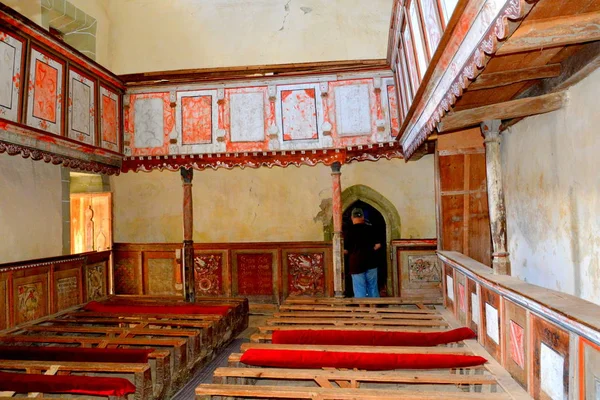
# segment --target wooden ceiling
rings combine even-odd
[[[550,96],[540,97],[536,102],[536,107],[532,107],[532,101],[516,103],[518,107],[522,103],[522,110],[514,114],[515,103],[510,100],[529,98],[560,91],[576,83],[600,66],[600,0],[540,0],[533,8],[513,34],[505,41],[480,74],[457,101],[450,113],[446,114],[438,126],[438,132],[443,133],[479,124],[478,119],[500,118],[504,120],[505,126],[514,123],[512,119],[543,112],[551,111],[564,104],[565,96]]]

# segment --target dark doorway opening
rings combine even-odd
[[[377,209],[361,200],[357,200],[346,209],[343,214],[342,228],[344,235],[352,223],[351,216],[352,209],[357,207],[362,209],[365,216],[365,222],[373,226],[378,239],[382,246],[376,253],[377,255],[372,264],[378,268],[378,285],[380,296],[387,296],[387,292],[386,288],[388,268],[387,267],[387,250],[386,227],[385,219]],[[352,285],[352,279],[347,268],[345,268],[345,297],[354,297]],[[346,254],[345,259],[345,265],[348,265],[348,257]]]

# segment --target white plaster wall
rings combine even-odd
[[[110,63],[115,73],[119,74],[165,70],[340,60],[385,58],[387,54],[387,43],[392,4],[392,0],[181,0],[174,1],[156,0],[109,0],[108,15],[111,22]]]
[[[17,156],[9,156],[5,154],[0,154],[0,263],[47,257],[58,256],[62,254],[61,190],[61,180],[60,167],[40,161],[33,161]]]
[[[329,167],[319,165],[314,167],[273,168],[195,171],[193,183],[194,219],[194,240],[200,242],[312,241],[323,241],[323,223],[319,215],[322,201],[331,200],[331,171]],[[114,233],[116,242],[178,242],[182,240],[182,193],[180,173],[155,171],[150,173],[128,173],[110,179],[114,193]],[[376,163],[366,162],[342,166],[342,188],[357,184],[366,185],[379,192],[395,205],[400,215],[402,238],[435,238],[435,215],[433,177],[433,156],[427,156],[416,162],[406,163],[402,160],[383,160]]]
[[[30,19],[34,22],[40,25],[42,24],[41,5],[41,0],[1,0],[0,2],[14,9],[18,12]]]
[[[565,292],[596,303],[600,304],[600,184],[600,114],[598,106],[598,95],[600,91],[600,69],[569,90],[569,101],[566,107],[555,112],[528,118],[512,127],[509,132],[503,134],[502,156],[507,213],[507,227],[513,275],[531,283]]]

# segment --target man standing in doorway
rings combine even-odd
[[[354,208],[351,213],[352,226],[350,226],[344,239],[345,254],[349,254],[349,269],[352,279],[354,294],[355,298],[368,297],[379,297],[378,283],[377,278],[377,269],[375,252],[381,248],[381,243],[377,243],[377,236],[372,226],[366,224],[362,208]]]

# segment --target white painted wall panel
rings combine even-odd
[[[345,136],[370,135],[372,123],[371,118],[369,89],[368,85],[350,85],[346,86],[336,87],[335,91],[337,124],[338,128],[338,135]]]
[[[134,119],[135,127],[134,143],[136,148],[150,148],[163,146],[164,125],[163,114],[163,100],[159,98],[152,98],[148,99],[137,99],[135,103],[135,115]]]
[[[231,120],[230,131],[230,137],[232,142],[242,142],[263,141],[265,137],[264,97],[261,91],[256,93],[239,93],[230,95],[230,116]]]

